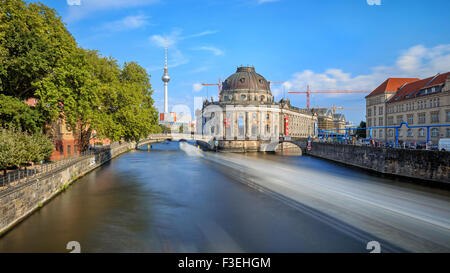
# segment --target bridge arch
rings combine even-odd
[[[303,154],[302,149],[299,145],[293,142],[287,141],[285,141],[280,143],[275,147],[274,152],[277,153],[285,155],[291,155],[300,156]]]

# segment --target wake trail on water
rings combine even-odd
[[[281,196],[288,198],[347,224],[369,234],[393,244],[407,251],[418,252],[450,252],[450,198],[443,196],[370,180],[362,181],[352,177],[344,177],[309,169],[303,166],[297,166],[255,158],[248,158],[241,154],[204,152],[189,144],[181,143],[180,148],[190,156],[200,157],[205,160],[233,170],[234,177],[243,182],[261,187]]]

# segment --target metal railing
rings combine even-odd
[[[71,156],[57,161],[40,164],[9,172],[0,176],[0,192],[7,190],[11,190],[18,187],[28,183],[32,182],[37,179],[56,172],[73,165],[75,163],[94,155],[100,159],[97,161],[102,163],[108,158],[107,154],[109,154],[110,150],[119,146],[122,144],[116,143],[99,147],[93,147],[89,150],[82,153]]]

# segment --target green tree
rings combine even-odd
[[[1,43],[0,50],[1,61],[0,64],[0,92],[5,94],[22,98],[27,98],[34,95],[35,86],[44,79],[52,76],[55,68],[59,66],[61,60],[76,47],[75,40],[67,30],[60,17],[55,10],[40,3],[30,3],[20,0],[2,0],[0,3],[0,39]]]
[[[362,138],[366,138],[366,130],[364,129],[357,129],[356,132],[356,136]],[[361,120],[359,127],[360,128],[366,128],[366,122],[362,121]]]
[[[17,98],[0,94],[0,121],[1,127],[6,128],[18,128],[22,130],[30,133],[34,133],[40,131],[43,126],[43,120],[42,116],[38,110],[26,104],[24,101]]]
[[[13,128],[7,129],[0,129],[0,169],[6,171],[7,168],[16,167],[20,168],[23,164],[27,164],[30,162],[38,162],[50,156],[54,149],[52,141],[46,136],[40,132],[31,135],[25,132]]]
[[[168,127],[162,124],[159,125],[160,128],[160,132],[165,133],[170,133],[171,131],[172,130]]]
[[[153,92],[151,89],[150,78],[145,69],[134,62],[124,64],[120,77],[120,88],[118,88],[118,97],[119,103],[115,106],[117,110],[114,113],[113,120],[122,127],[122,137],[128,141],[137,141],[142,138],[146,138],[149,134],[159,132],[158,119],[158,112],[154,106],[153,107],[154,102],[151,96]]]
[[[37,132],[30,136],[30,140],[34,143],[35,143],[37,148],[37,152],[34,157],[31,161],[35,162],[39,162],[50,157],[54,150],[54,148],[53,141],[44,134],[40,132]]]
[[[8,100],[8,106],[1,110],[5,112],[5,127],[16,126],[31,132],[37,132],[38,127],[43,127],[44,123],[48,124],[58,119],[64,119],[68,129],[79,135],[79,140],[82,150],[86,150],[93,133],[98,137],[107,137],[114,141],[121,140],[138,140],[160,130],[157,113],[153,103],[150,77],[143,68],[134,62],[126,63],[121,68],[115,59],[103,57],[96,51],[88,50],[78,47],[72,36],[67,30],[59,15],[52,9],[40,3],[30,3],[20,0],[1,0],[0,5],[0,94],[5,95],[4,100]],[[39,100],[36,110],[40,113],[40,117],[10,97],[22,100],[35,95]],[[11,115],[11,109],[25,110],[22,114]]]
[[[6,169],[13,167],[18,166],[22,163],[21,154],[25,148],[25,144],[22,142],[17,140],[18,134],[12,129],[4,129],[0,128],[0,169],[6,173]]]

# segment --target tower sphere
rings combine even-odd
[[[162,76],[162,81],[165,82],[169,82],[170,80],[170,78],[168,74],[166,74]]]

